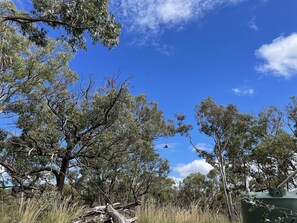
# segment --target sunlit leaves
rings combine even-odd
[[[119,42],[119,38],[121,26],[115,20],[114,16],[109,9],[109,0],[88,0],[90,1],[76,0],[67,1],[59,0],[52,1],[44,0],[32,0],[33,11],[27,12],[17,10],[13,4],[8,2],[1,2],[0,9],[0,17],[2,17],[1,23],[8,23],[12,22],[19,27],[20,31],[30,39],[33,42],[40,46],[46,46],[47,42],[48,27],[55,29],[61,29],[65,32],[57,37],[64,40],[71,45],[73,50],[77,50],[77,47],[86,49],[85,38],[84,34],[88,33],[92,39],[94,44],[99,43],[110,48],[116,46]],[[43,24],[43,26],[37,25],[38,24]]]

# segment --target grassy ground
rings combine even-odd
[[[138,223],[228,223],[228,219],[224,216],[208,212],[204,212],[199,211],[199,207],[196,205],[192,205],[188,210],[177,207],[170,205],[165,206],[161,207],[157,205],[153,202],[148,202],[150,203],[145,204],[137,209],[136,215],[138,216]]]
[[[3,223],[70,223],[72,219],[76,218],[80,213],[81,209],[76,205],[68,205],[67,201],[59,203],[55,202],[54,199],[47,199],[43,198],[41,199],[34,199],[24,202],[20,202],[18,199],[18,202],[14,201],[7,203],[0,202],[0,222]]]
[[[19,200],[14,200],[10,202],[6,202],[0,201],[0,222],[3,223],[70,223],[72,219],[76,218],[82,210],[82,208],[75,204],[70,205],[67,201],[60,203],[54,202],[55,199],[47,198],[42,198],[40,199],[33,199],[26,202],[22,202]],[[172,205],[162,206],[157,205],[151,201],[142,205],[136,210],[136,214],[138,217],[137,223],[228,223],[227,217],[208,212],[204,213],[200,211],[197,205],[192,205],[188,210],[179,208]]]

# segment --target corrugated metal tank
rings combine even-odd
[[[242,215],[243,219],[243,223],[253,223],[270,222],[297,223],[297,192],[288,192],[283,189],[269,189],[268,192],[253,192],[245,193],[241,194]]]

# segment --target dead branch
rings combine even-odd
[[[78,219],[76,219],[71,223],[91,223],[98,222],[107,223],[111,223],[115,221],[121,223],[132,223],[136,221],[138,217],[127,218],[119,211],[126,211],[126,210],[137,206],[141,203],[137,201],[126,205],[121,205],[120,203],[108,204],[105,206],[95,206],[97,207],[87,209],[82,213]]]

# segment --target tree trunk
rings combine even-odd
[[[60,173],[59,171],[56,187],[57,187],[57,191],[61,194],[63,191],[64,186],[65,182],[66,175],[69,165],[69,159],[70,161],[69,156],[68,158],[67,156],[63,158],[61,164]]]
[[[228,217],[230,221],[230,222],[234,222],[235,218],[234,213],[234,211],[232,199],[230,191],[228,188],[227,180],[226,176],[225,165],[222,155],[220,155],[219,160],[219,169],[222,179],[223,187],[227,204],[228,212]]]

